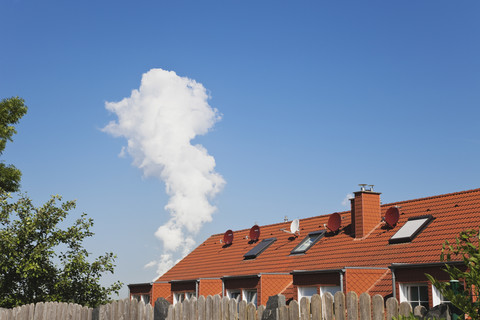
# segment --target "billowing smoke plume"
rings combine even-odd
[[[164,209],[170,213],[170,219],[155,232],[156,237],[163,241],[164,253],[159,260],[148,263],[146,267],[157,266],[158,273],[162,274],[174,265],[173,257],[181,254],[181,258],[193,249],[195,242],[191,235],[195,235],[204,223],[212,220],[212,215],[216,209],[209,201],[223,188],[225,182],[221,175],[215,172],[215,160],[202,145],[192,145],[191,141],[198,135],[206,134],[220,118],[219,112],[208,104],[209,97],[203,85],[191,79],[178,76],[175,72],[158,69],[152,69],[143,75],[140,88],[132,91],[131,96],[117,102],[106,102],[106,108],[118,115],[118,121],[112,121],[103,130],[117,137],[125,137],[128,143],[125,151],[132,156],[134,165],[142,169],[145,176],[154,176],[164,181],[169,200]]]

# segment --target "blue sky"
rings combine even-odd
[[[480,187],[480,135],[478,131],[480,119],[480,41],[480,1],[167,1],[51,1],[1,0],[0,5],[0,97],[22,96],[29,107],[28,114],[22,119],[13,143],[8,144],[1,160],[16,165],[23,173],[22,187],[39,205],[54,193],[78,201],[76,215],[85,212],[95,220],[95,237],[85,244],[95,254],[113,250],[118,256],[116,274],[104,281],[118,279],[126,283],[147,282],[155,278],[155,268],[144,269],[144,265],[163,254],[162,242],[154,236],[155,231],[170,218],[164,207],[169,201],[163,182],[153,177],[145,177],[143,171],[132,165],[132,156],[118,157],[127,139],[117,138],[101,130],[117,116],[105,108],[105,102],[118,102],[139,88],[143,74],[154,68],[168,70],[201,83],[210,95],[208,103],[223,116],[206,135],[197,136],[192,143],[203,145],[216,160],[215,170],[227,183],[211,202],[217,209],[212,222],[204,224],[194,237],[198,245],[211,234],[281,221],[285,215],[292,219],[346,210],[341,202],[362,183],[375,184],[385,203]]]

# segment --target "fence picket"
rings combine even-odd
[[[371,320],[371,298],[369,294],[367,293],[362,293],[359,298],[360,319],[361,320]]]
[[[373,320],[384,320],[385,318],[384,304],[384,300],[382,296],[378,294],[373,296],[372,300]]]
[[[43,315],[44,303],[42,302],[38,303],[37,303],[35,307],[34,320],[44,320],[43,317]]]
[[[311,297],[310,306],[312,316],[312,320],[322,320],[322,303],[321,296],[317,294],[315,294]]]
[[[241,300],[243,301],[238,302],[238,320],[246,320],[246,310],[247,304],[245,300]]]
[[[261,320],[263,315],[264,309],[265,311],[265,307],[264,305],[260,305],[257,309],[257,318],[255,319],[260,320]]]
[[[399,308],[399,315],[404,316],[409,316],[413,311],[411,306],[410,303],[406,302],[401,302]]]
[[[246,315],[246,320],[257,320],[255,319],[256,315],[256,309],[254,304],[253,303],[249,303],[247,306]]]
[[[205,298],[204,296],[200,296],[197,300],[197,310],[198,320],[206,320],[205,308],[206,304]]]
[[[359,306],[358,297],[356,293],[352,291],[351,291],[346,294],[346,299],[347,319],[350,320],[359,320]]]
[[[337,292],[336,292],[334,296],[335,308],[334,310],[335,314],[335,319],[338,320],[345,320],[346,316],[345,315],[345,295],[343,292],[339,291]]]
[[[206,320],[212,320],[213,318],[213,313],[212,315],[213,309],[213,297],[210,295],[208,295],[206,301]]]
[[[218,295],[213,296],[213,313],[212,311],[213,320],[221,320],[222,309],[221,306],[222,306],[221,299],[220,295],[216,294]]]
[[[288,309],[288,316],[290,320],[293,319],[299,319],[300,312],[299,310],[299,306],[297,301],[294,300],[290,302]]]
[[[168,309],[168,312],[166,320],[174,320],[175,318],[175,309],[173,305],[170,305]]]
[[[198,302],[196,297],[192,297],[190,303],[190,315],[192,317],[188,319],[190,320],[198,320]]]
[[[324,320],[334,320],[334,308],[333,304],[334,302],[334,298],[331,293],[327,292],[323,295],[322,300],[322,304],[324,312],[323,317],[324,315]]]
[[[137,308],[137,319],[140,320],[145,320],[145,303],[142,301],[138,303]]]
[[[237,320],[237,302],[235,299],[231,299],[229,302],[229,319],[227,320]],[[215,318],[214,320],[216,320]]]
[[[177,303],[174,308],[175,308],[174,316],[175,316],[174,320],[181,320],[183,319],[182,310],[182,305],[181,303]]]
[[[288,313],[289,311],[288,306],[284,305],[282,307],[281,305],[279,309],[278,310],[278,320],[287,320],[289,319],[289,315]]]
[[[387,300],[386,304],[387,312],[386,320],[392,320],[394,317],[397,318],[399,313],[398,305],[398,301],[394,298],[392,297],[388,299]]]
[[[226,296],[225,295],[222,299],[221,303],[222,305],[222,319],[220,320],[228,320],[229,318],[229,301],[230,299]]]
[[[300,301],[299,315],[299,319],[302,320],[309,320],[310,318],[310,300],[306,297],[302,297]]]

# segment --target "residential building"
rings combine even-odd
[[[412,200],[381,204],[380,194],[364,184],[351,201],[351,210],[285,222],[212,235],[166,273],[153,282],[151,290],[152,304],[158,297],[164,297],[172,303],[194,296],[218,294],[265,305],[270,295],[283,294],[288,300],[336,291],[379,294],[386,298],[394,296],[401,301],[408,301],[414,306],[421,304],[428,308],[443,302],[443,298],[423,274],[428,273],[443,281],[449,281],[449,277],[441,268],[445,265],[439,260],[444,240],[454,240],[461,231],[480,227],[480,189],[471,190]],[[454,264],[461,264],[461,257],[454,257]]]

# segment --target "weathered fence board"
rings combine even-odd
[[[158,300],[154,309],[151,304],[146,304],[142,301],[132,300],[121,300],[93,309],[70,303],[42,302],[9,309],[0,308],[0,320],[261,320],[266,307],[262,305],[256,308],[254,304],[216,295],[214,296],[192,298],[171,306],[165,299]],[[310,298],[304,297],[298,302],[293,300],[287,305],[281,304],[278,309],[268,309],[265,315],[268,320],[392,320],[400,315],[407,316],[411,314],[413,310],[410,304],[406,302],[399,303],[395,298],[389,298],[385,303],[383,297],[379,295],[371,296],[364,292],[359,296],[354,292],[347,293],[337,292],[334,296],[327,292],[322,296],[315,294]],[[414,314],[420,316],[425,315],[426,311],[424,307],[419,306],[414,309]]]

